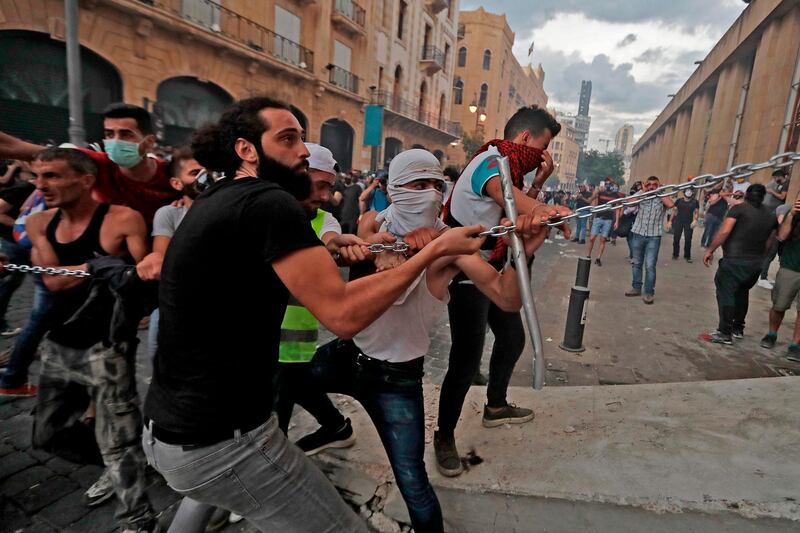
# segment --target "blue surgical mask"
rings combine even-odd
[[[107,154],[111,161],[124,168],[131,168],[138,164],[143,159],[139,152],[139,143],[120,140],[105,140],[104,145]]]

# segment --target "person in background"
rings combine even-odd
[[[602,257],[607,243],[611,238],[612,230],[618,229],[621,213],[621,209],[616,209],[612,211],[604,211],[593,216],[592,225],[588,247],[586,255],[591,258],[595,240],[600,237],[599,253],[595,261],[596,266],[602,266]],[[604,181],[598,186],[593,195],[592,200],[592,205],[597,206],[604,205],[610,201],[624,196],[624,194],[620,193],[617,185],[610,177],[606,177]]]
[[[767,193],[764,202],[765,207],[774,211],[785,201],[789,185],[788,172],[786,168],[780,168],[773,171],[772,175],[773,179],[766,186]],[[758,283],[759,287],[772,290],[774,282],[768,279],[769,269],[771,264],[778,252],[778,241],[776,240],[768,252],[764,262]]]
[[[723,185],[719,184],[706,193],[704,220],[704,229],[701,241],[701,247],[706,248],[713,240],[721,225],[728,207],[727,202],[722,194]]]
[[[687,263],[692,263],[691,253],[691,249],[693,230],[697,223],[699,212],[699,204],[692,189],[688,189],[683,192],[683,197],[674,202],[675,208],[671,224],[673,229],[673,248],[672,259],[677,260],[679,256],[681,235],[683,235],[684,239],[684,258]]]
[[[359,202],[361,209],[361,214],[370,211],[380,212],[390,205],[391,201],[387,193],[387,186],[388,174],[381,170],[378,175],[359,197]]]

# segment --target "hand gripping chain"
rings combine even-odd
[[[72,270],[61,268],[9,264],[5,264],[4,269],[12,271],[18,271],[23,273],[52,275],[76,277],[82,278],[91,276],[91,274],[83,270]]]
[[[794,152],[785,152],[773,156],[767,161],[755,164],[746,163],[733,166],[725,172],[719,175],[707,174],[700,175],[685,183],[664,185],[654,190],[620,198],[614,199],[605,204],[597,206],[587,206],[576,209],[572,214],[561,217],[557,221],[547,222],[547,226],[556,226],[561,224],[565,221],[574,218],[587,218],[595,214],[636,205],[644,201],[656,198],[662,198],[676,195],[680,192],[689,189],[703,189],[711,187],[728,178],[738,179],[748,177],[757,171],[769,168],[779,169],[791,166],[796,161],[800,161],[800,153]]]

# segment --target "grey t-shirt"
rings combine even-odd
[[[169,204],[158,209],[155,214],[154,218],[152,236],[159,236],[172,237],[180,224],[185,215],[188,211],[189,207],[176,207]]]
[[[767,193],[764,199],[763,204],[770,209],[774,210],[784,202],[771,194]],[[778,184],[777,180],[771,180],[766,186],[767,189],[771,189],[777,192],[787,192],[789,184],[788,180],[784,180],[783,184]]]

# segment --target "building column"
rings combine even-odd
[[[679,110],[677,114],[671,147],[671,155],[665,176],[666,183],[680,183],[686,180],[686,175],[683,171],[683,165],[686,153],[686,147],[691,115],[691,110],[684,107]]]
[[[682,174],[696,176],[704,172],[701,167],[703,162],[710,115],[713,104],[714,91],[708,90],[703,90],[693,98],[686,141],[685,152],[683,160]]]
[[[737,61],[724,67],[719,76],[713,103],[706,145],[706,150],[703,158],[702,173],[717,173],[726,169],[731,143],[731,137],[734,127],[741,94],[742,86],[750,79],[750,57],[742,61]]]

